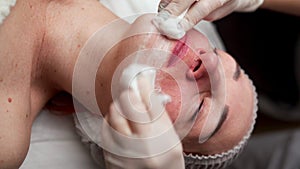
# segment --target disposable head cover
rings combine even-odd
[[[258,109],[257,104],[258,104],[257,95],[255,88],[251,80],[249,79],[251,85],[253,89],[254,99],[253,111],[252,122],[250,128],[246,134],[238,144],[228,151],[217,154],[211,155],[202,155],[184,154],[186,168],[200,169],[204,169],[208,168],[213,169],[222,169],[229,165],[242,151],[246,144],[253,130],[255,122],[256,122],[257,113],[256,113]]]

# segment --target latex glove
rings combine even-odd
[[[159,7],[159,11],[158,17],[153,20],[160,32],[172,39],[179,39],[183,37],[186,32],[203,19],[210,21],[213,21],[221,18],[235,11],[242,12],[247,12],[256,10],[263,2],[265,0],[195,0],[161,0]],[[183,19],[173,19],[185,12]],[[176,27],[171,27],[166,25],[167,21],[169,25],[176,25]]]
[[[165,96],[153,90],[153,85],[145,75],[142,72],[137,80],[139,93],[130,88],[122,92],[119,98],[112,103],[110,107],[110,112],[104,117],[109,124],[116,132],[112,130],[105,124],[102,129],[104,142],[112,151],[103,150],[106,163],[106,168],[111,169],[125,169],[123,168],[134,169],[148,168],[155,169],[163,168],[166,169],[184,169],[184,161],[182,147],[178,136],[167,113],[164,108],[164,105],[168,98]],[[165,134],[168,130],[168,134],[156,140],[155,142],[147,141],[148,139]],[[165,152],[163,147],[167,145],[172,148]],[[145,123],[137,123],[140,119],[146,120]],[[123,139],[119,134],[120,134],[130,139]],[[137,141],[138,138],[145,138],[145,140],[141,139]],[[124,118],[125,114],[129,119]],[[152,120],[154,121],[148,123],[146,122]]]

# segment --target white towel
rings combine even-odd
[[[100,0],[101,3],[109,9],[115,14],[121,18],[122,18],[130,23],[137,17],[142,14],[149,13],[157,13],[158,8],[159,0]]]

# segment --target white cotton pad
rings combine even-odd
[[[7,16],[8,16],[10,12],[10,8],[15,5],[16,1],[17,0],[1,0],[0,3],[0,24],[2,24],[2,23]]]
[[[150,83],[151,81],[151,89],[155,90],[154,89],[154,85],[156,73],[156,70],[150,67],[141,65],[139,64],[132,64],[126,68],[122,73],[120,80],[120,84],[123,90],[131,88],[139,98],[140,96],[139,88],[138,84],[138,80],[137,78],[142,75],[149,79],[148,80]]]
[[[180,39],[185,35],[185,31],[178,26],[180,20],[177,18],[170,18],[164,21],[159,20],[161,19],[155,19],[154,18],[153,23],[157,28],[160,32],[161,33],[171,39]]]
[[[138,78],[146,78],[149,83],[150,81],[150,90],[152,90],[151,92],[155,90],[155,86],[156,70],[155,68],[140,64],[131,64],[123,71],[120,80],[120,84],[123,90],[131,88],[141,100],[141,95],[140,91],[141,89],[142,91],[141,86],[138,85]],[[158,98],[163,99],[161,100],[162,104],[164,104],[170,101],[170,97],[166,95],[161,95],[162,96]]]
[[[181,39],[185,34],[186,33],[179,23],[181,21],[182,17],[181,16],[183,15],[177,17],[171,16],[168,12],[164,11],[161,11],[152,21],[152,22],[160,32],[161,33],[171,39]]]

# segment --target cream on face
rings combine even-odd
[[[161,87],[161,91],[171,97],[171,102],[166,105],[166,109],[174,123],[177,119],[180,111],[188,117],[190,121],[195,121],[189,133],[183,138],[182,143],[185,152],[191,152],[201,154],[214,154],[226,151],[236,146],[250,128],[248,124],[252,122],[251,113],[252,103],[247,100],[252,94],[245,90],[246,87],[250,88],[248,80],[243,74],[239,73],[235,61],[229,56],[222,57],[225,54],[220,54],[211,48],[206,38],[200,33],[194,30],[187,33],[186,37],[178,41],[171,41],[157,34],[144,23],[148,20],[142,17],[130,27],[130,32],[143,32],[135,36],[131,36],[120,42],[115,49],[116,53],[112,52],[112,57],[107,57],[112,65],[104,64],[104,74],[102,84],[108,85],[100,92],[107,92],[102,95],[111,95],[108,81],[111,80],[112,75],[118,66],[123,67],[118,64],[136,52],[142,50],[139,56],[141,60],[158,62],[162,65],[161,70],[157,72],[156,84]],[[225,107],[219,112],[222,118],[216,119],[207,132],[208,140],[203,144],[199,144],[199,136],[209,112],[209,109],[212,102],[212,98],[210,78],[208,74],[208,70],[214,72],[219,64],[223,64],[225,69],[226,89],[228,96]],[[235,101],[244,101],[245,106]],[[217,55],[222,55],[220,63]],[[154,56],[159,57],[158,59],[150,58]],[[144,36],[145,34],[148,40],[146,42]],[[174,78],[168,74],[172,73]],[[150,32],[142,31],[146,29]],[[102,98],[101,102],[106,100]],[[196,82],[196,90],[194,87]],[[141,31],[133,29],[140,29]]]
[[[130,32],[138,32],[142,30],[145,32],[149,31],[149,33],[139,34],[132,39],[131,44],[138,44],[138,51],[133,51],[128,53],[137,53],[138,58],[134,61],[142,61],[137,64],[145,64],[151,66],[156,65],[157,61],[159,61],[161,66],[161,73],[159,70],[156,82],[163,92],[171,96],[173,101],[167,105],[167,109],[174,123],[182,111],[184,115],[192,119],[202,112],[210,110],[209,103],[211,100],[211,91],[210,76],[214,76],[215,72],[218,67],[218,58],[205,36],[195,30],[190,31],[181,39],[177,41],[170,40],[155,33],[155,28],[145,24],[147,17],[142,17],[132,24],[132,28]],[[221,113],[217,113],[219,114],[213,121],[205,132],[206,137],[215,131],[219,124],[218,120],[221,119]],[[140,52],[140,46],[144,49]],[[149,23],[152,18],[149,17]],[[224,112],[220,110],[216,112]],[[144,38],[148,39],[146,42]],[[199,131],[198,136],[201,135]]]
[[[251,97],[249,93],[242,94],[244,90],[239,90],[239,93],[236,93],[235,89],[240,89],[248,84],[246,79],[240,77],[238,81],[233,79],[234,70],[236,69],[236,64],[230,56],[221,59],[222,61],[220,62],[215,50],[211,48],[207,39],[200,33],[193,29],[187,33],[186,37],[178,41],[171,41],[155,33],[151,27],[145,23],[147,18],[141,16],[131,27],[130,32],[151,32],[145,34],[149,39],[143,51],[145,55],[140,55],[142,60],[146,60],[144,63],[149,59],[153,62],[160,62],[162,72],[158,71],[157,75],[156,82],[161,89],[163,93],[168,94],[172,99],[171,103],[167,104],[166,108],[172,120],[177,121],[179,111],[185,112],[190,119],[195,119],[195,123],[192,129],[188,134],[183,141],[185,151],[193,151],[194,147],[199,148],[198,139],[208,114],[212,99],[210,77],[207,72],[209,71],[214,72],[220,63],[225,67],[226,87],[228,98],[226,104],[228,106],[219,111],[221,118],[215,120],[211,127],[207,132],[207,135],[215,134],[207,143],[214,139],[216,135],[218,138],[227,137],[231,145],[237,144],[239,140],[245,133],[237,131],[238,135],[231,137],[228,133],[224,135],[224,131],[231,131],[234,125],[230,125],[229,121],[237,120],[240,115],[234,115],[244,109],[232,101],[233,95],[237,98],[244,98]],[[119,56],[118,61],[123,60],[133,53],[139,50],[139,45],[144,44],[145,40],[142,33],[137,36],[132,36],[121,42],[118,52]],[[227,150],[223,146],[214,144],[216,151],[211,151],[210,146],[205,143],[205,147],[201,147],[204,151],[207,146],[208,153]],[[253,104],[246,102],[245,105],[251,107]],[[149,58],[154,56],[159,57],[158,59]],[[147,30],[145,31],[137,31],[134,29]],[[175,77],[168,75],[168,73],[172,73]],[[182,111],[182,105],[186,107]],[[148,18],[150,24],[151,17]],[[246,131],[249,126],[245,126]],[[196,81],[196,90],[194,87]],[[153,54],[158,51],[157,55]],[[242,84],[240,80],[244,81]],[[232,85],[234,81],[236,84]],[[200,151],[195,149],[194,151]],[[231,117],[236,116],[236,118]]]
[[[204,110],[201,109],[202,105],[208,105],[203,103],[205,97],[211,96],[210,91],[210,80],[208,74],[208,70],[210,70],[210,73],[214,72],[218,65],[218,59],[216,55],[210,47],[207,41],[204,36],[193,30],[192,30],[183,38],[175,43],[172,51],[167,62],[166,67],[163,68],[165,71],[176,72],[177,77],[176,81],[169,76],[165,76],[159,79],[161,86],[165,86],[167,87],[162,87],[163,91],[172,96],[173,101],[168,107],[171,116],[174,121],[178,114],[178,110],[182,107],[181,102],[183,95],[190,96],[185,98],[189,100],[190,107],[194,107],[192,111],[192,116],[190,112],[188,116],[196,117],[199,112]],[[198,91],[192,91],[193,82],[197,82]],[[186,67],[181,66],[180,62],[183,62],[188,66]],[[179,80],[181,84],[180,88],[178,88],[178,84],[176,84]],[[187,111],[186,109],[181,111]]]
[[[215,135],[219,138],[222,137],[223,130],[231,130],[234,125],[234,120],[238,119],[240,115],[236,113],[241,111],[252,112],[247,110],[253,109],[251,100],[254,94],[250,92],[243,92],[242,88],[250,88],[249,80],[242,75],[240,68],[236,62],[229,56],[224,57],[223,53],[219,53],[210,47],[206,38],[198,32],[192,30],[182,39],[173,44],[172,55],[169,55],[167,61],[164,65],[167,65],[163,68],[166,71],[176,72],[177,76],[182,83],[181,90],[187,95],[191,95],[193,94],[190,88],[191,81],[196,80],[200,93],[194,93],[194,97],[190,98],[189,101],[190,107],[193,107],[193,114],[191,118],[197,118],[193,128],[185,140],[193,140],[193,144],[198,142],[194,139],[199,136],[200,132],[203,127],[204,119],[208,114],[211,103],[211,91],[210,78],[207,72],[209,68],[212,71],[217,68],[218,64],[222,64],[225,68],[226,94],[228,95],[226,103],[220,111],[220,118],[215,122],[213,127],[208,131],[209,139]],[[172,120],[175,121],[178,115],[182,103],[181,101],[182,97],[177,83],[172,77],[165,75],[158,75],[157,80],[163,92],[171,96],[172,100],[166,107]],[[251,98],[249,101],[245,102],[244,108],[232,103],[232,96],[236,96],[242,98]],[[241,129],[232,139],[228,138],[231,142],[227,145],[235,145],[245,133]],[[185,62],[189,68],[181,67],[178,64],[180,60]],[[247,124],[243,126],[245,132],[250,128]],[[227,125],[230,120],[233,125]],[[208,140],[208,143],[203,145],[207,146],[211,141]],[[223,147],[220,151],[227,150]],[[251,118],[247,119],[252,119],[250,114],[247,115]],[[221,58],[221,63],[219,63],[219,58]],[[242,117],[246,119],[248,117]]]

